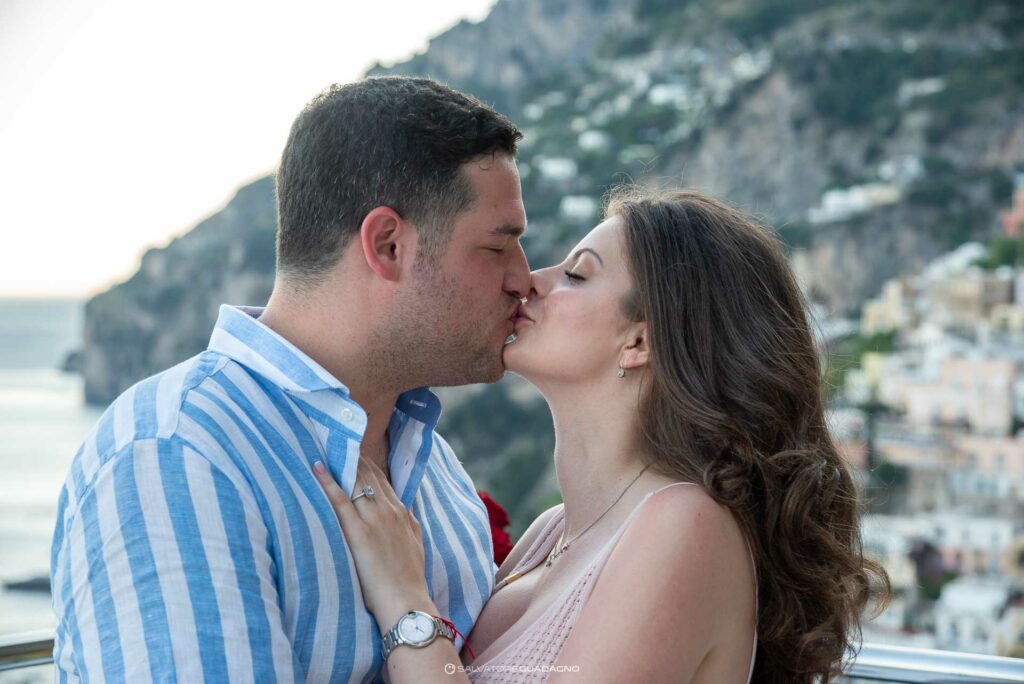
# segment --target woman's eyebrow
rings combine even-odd
[[[593,254],[602,266],[604,265],[603,260],[599,254],[594,250],[590,248],[581,248],[574,253],[571,258],[572,261],[577,261],[582,254],[586,252]]]

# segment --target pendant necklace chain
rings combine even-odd
[[[633,479],[622,492],[603,513],[582,531],[576,535],[570,540],[556,549],[548,557],[544,567],[550,567],[553,561],[569,549],[571,545],[596,524],[620,501],[625,494],[640,477],[650,466],[648,463]],[[562,537],[564,539],[564,530]]]

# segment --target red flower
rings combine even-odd
[[[513,548],[509,534],[504,528],[508,526],[509,522],[508,514],[503,507],[499,504],[485,491],[477,491],[487,510],[492,534],[494,549],[494,562],[500,566]]]

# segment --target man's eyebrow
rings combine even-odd
[[[594,250],[590,248],[582,248],[574,253],[571,258],[572,261],[577,261],[583,253],[588,252],[594,255],[602,266],[604,265],[603,260],[599,254]]]
[[[522,226],[511,224],[507,224],[493,229],[493,234],[498,235],[515,237],[516,238],[521,237],[525,232],[525,228]]]

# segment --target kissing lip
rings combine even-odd
[[[524,305],[521,303],[514,315],[516,320],[525,319],[533,322],[533,319],[527,313]]]

